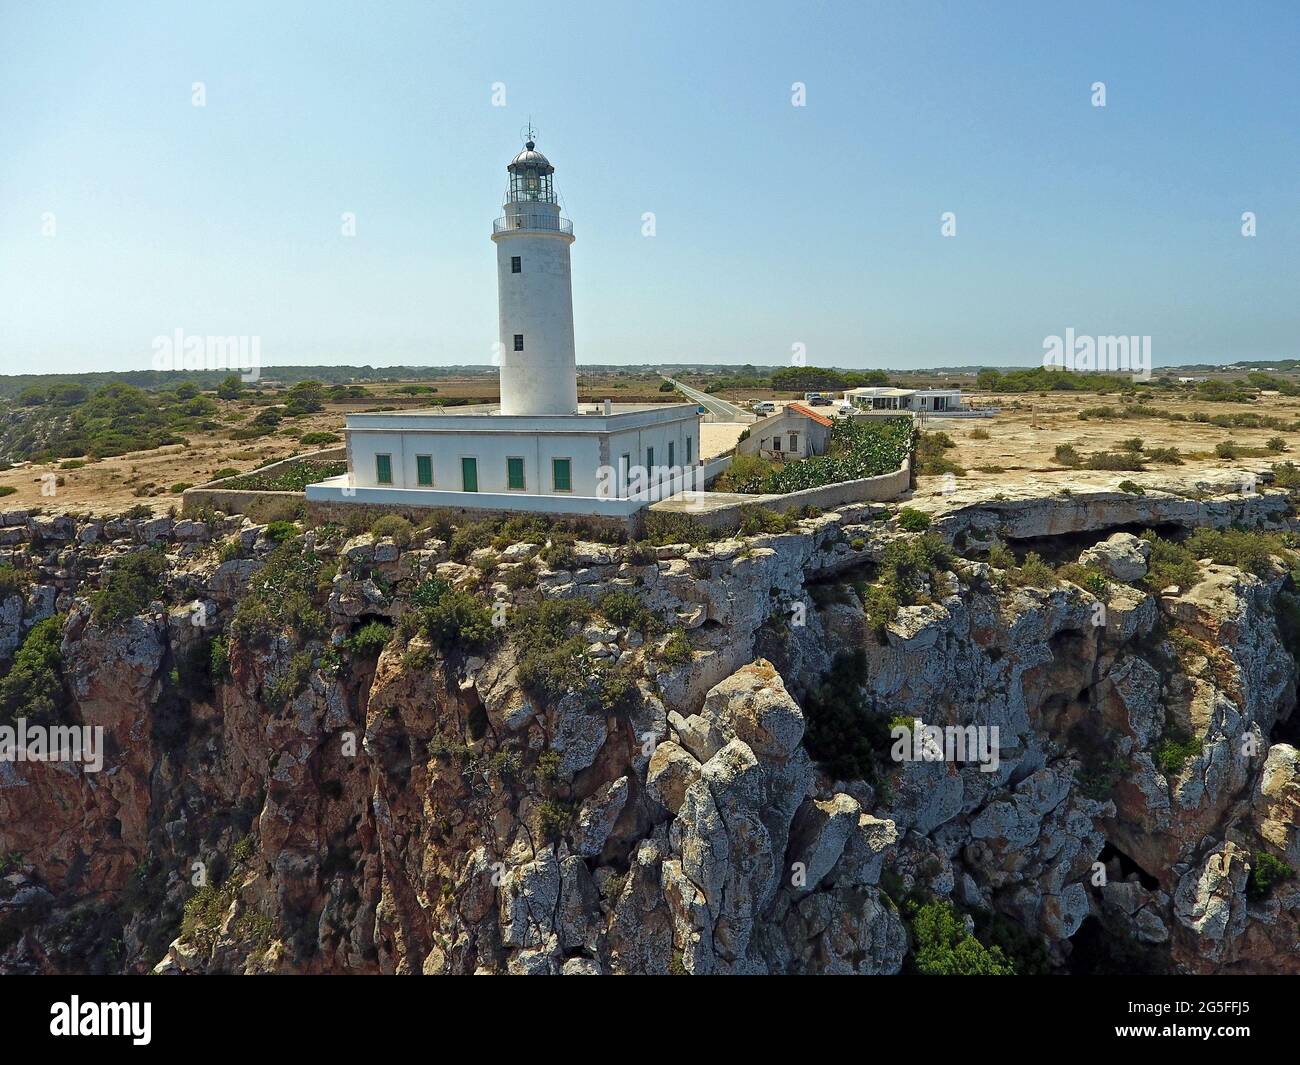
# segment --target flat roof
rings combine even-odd
[[[346,414],[344,431],[407,432],[473,432],[524,433],[535,432],[574,433],[611,432],[651,425],[699,418],[698,405],[693,403],[640,404],[612,404],[610,415],[604,415],[604,404],[584,405],[574,414],[528,415],[503,415],[497,405]]]

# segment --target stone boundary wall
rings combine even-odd
[[[710,509],[697,511],[677,505],[670,507],[651,506],[650,512],[685,513],[715,533],[736,531],[741,522],[743,508],[754,507],[780,512],[796,511],[809,505],[826,511],[849,503],[895,501],[912,487],[912,462],[907,458],[898,469],[886,474],[778,495],[753,495]]]
[[[290,519],[298,515],[305,501],[305,494],[301,492],[247,490],[220,487],[242,478],[253,475],[266,475],[304,461],[334,461],[346,458],[346,445],[336,445],[329,448],[288,457],[247,472],[187,489],[182,496],[182,515],[193,516],[204,510],[252,514],[262,521]]]

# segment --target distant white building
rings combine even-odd
[[[876,411],[892,410],[937,413],[963,411],[960,389],[906,389],[883,386],[872,386],[847,390],[843,394],[844,401],[861,410]]]
[[[494,221],[492,239],[497,249],[501,405],[347,415],[345,424],[348,473],[307,487],[307,500],[407,507],[451,507],[529,511],[559,514],[625,516],[658,499],[696,485],[700,468],[700,419],[696,403],[603,405],[580,409],[578,402],[570,269],[571,222],[562,215],[553,184],[554,168],[531,139],[507,167],[509,182],[502,215]]]

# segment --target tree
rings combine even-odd
[[[237,374],[230,374],[225,377],[218,386],[216,392],[218,398],[226,400],[234,400],[239,398],[243,390],[243,382]]]

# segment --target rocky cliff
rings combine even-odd
[[[1283,492],[1199,492],[928,500],[918,512],[865,504],[717,543],[612,545],[506,529],[388,526],[354,537],[335,527],[254,526],[235,518],[96,521],[10,512],[0,523],[0,717],[104,727],[104,768],[96,773],[70,762],[0,761],[0,972],[755,973],[1295,971],[1300,901],[1300,759],[1289,724],[1296,696],[1293,505]],[[908,758],[929,730],[972,746]],[[1181,545],[1195,529],[1226,530],[1205,558]]]

